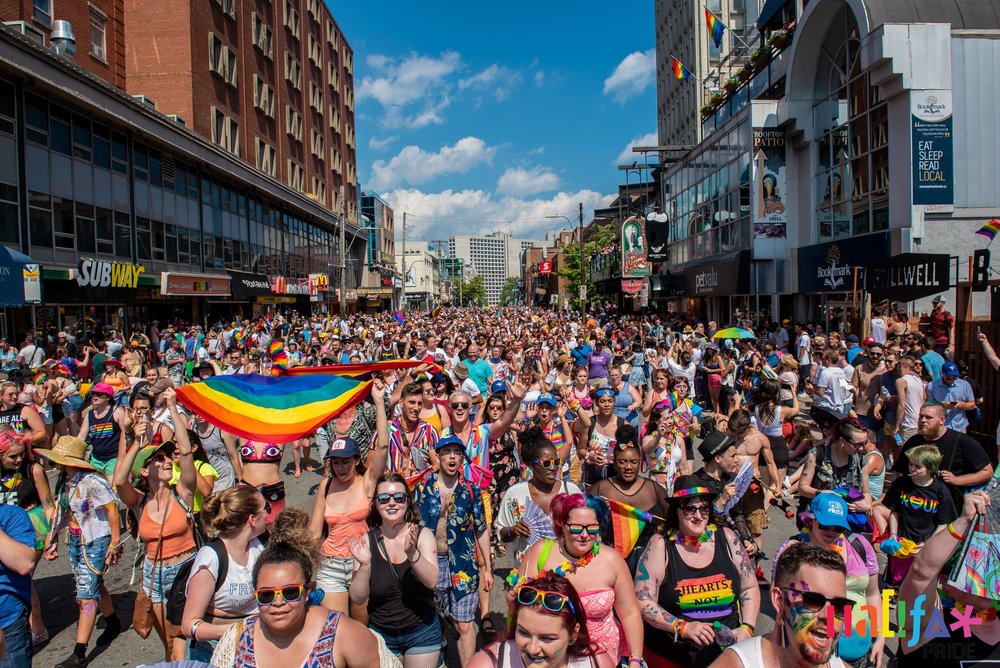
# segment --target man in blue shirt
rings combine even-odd
[[[493,369],[487,361],[480,358],[480,350],[478,344],[472,343],[467,350],[467,358],[465,362],[469,372],[469,377],[476,385],[483,396],[488,396],[489,387],[493,377]]]
[[[854,334],[849,334],[846,338],[847,346],[848,344],[846,358],[848,364],[853,364],[854,359],[862,350],[858,336]]]
[[[960,371],[958,365],[954,362],[948,361],[941,367],[941,377],[927,384],[927,399],[941,404],[946,408],[945,427],[960,432],[965,432],[969,424],[965,411],[973,410],[975,406],[975,398],[971,385],[965,380],[960,378]]]
[[[924,364],[924,368],[932,374],[932,380],[939,380],[941,377],[942,367],[945,362],[944,358],[939,353],[935,351],[935,345],[934,340],[930,337],[926,337],[920,340],[920,346],[922,350],[920,357]]]
[[[0,668],[31,668],[32,646],[28,622],[31,605],[31,573],[36,563],[36,538],[34,529],[27,512],[17,506],[0,504],[0,622],[5,640],[6,652],[0,660]]]

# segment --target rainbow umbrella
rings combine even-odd
[[[757,338],[753,332],[737,327],[729,327],[718,331],[713,335],[713,339],[755,339]]]

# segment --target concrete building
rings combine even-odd
[[[391,310],[397,288],[399,273],[395,250],[394,211],[375,191],[361,191],[360,202],[360,211],[363,222],[368,231],[367,248],[362,284],[358,292],[359,300],[364,296],[367,300],[367,310]]]
[[[534,240],[514,239],[511,235],[501,232],[494,232],[484,236],[457,235],[450,238],[448,242],[448,257],[453,258],[463,258],[465,262],[465,270],[473,276],[478,275],[483,277],[488,305],[498,305],[504,281],[510,276],[521,276],[522,253],[526,248],[547,246],[545,240]]]
[[[397,265],[404,266],[404,278],[403,282],[405,298],[402,308],[427,310],[441,300],[441,259],[435,249],[431,248],[427,241],[407,242],[405,256],[397,254],[396,261]]]

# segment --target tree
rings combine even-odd
[[[452,292],[452,296],[456,304],[460,306],[475,305],[482,305],[485,303],[486,293],[483,277],[476,275],[466,282],[463,278],[457,277],[453,279]]]
[[[502,306],[515,302],[517,298],[517,288],[518,278],[515,276],[510,276],[505,281],[501,290],[499,301]]]
[[[610,295],[598,294],[592,281],[589,263],[602,249],[612,245],[616,240],[615,225],[601,225],[594,229],[584,247],[585,262],[588,263],[586,270],[588,301],[612,299]],[[579,243],[565,247],[564,251],[565,265],[556,273],[567,280],[570,299],[574,308],[580,309],[580,286],[581,284]]]

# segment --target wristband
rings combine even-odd
[[[197,628],[202,622],[202,620],[195,620],[191,626],[191,636],[190,636],[192,640],[197,641],[196,632]]]
[[[751,637],[755,635],[755,628],[753,625],[744,622],[740,624],[740,626],[747,629],[751,636]]]
[[[950,534],[959,541],[964,540],[965,536],[963,534],[959,534],[953,527],[953,522],[949,522],[947,525],[947,529]]]

